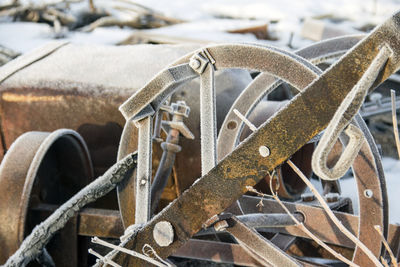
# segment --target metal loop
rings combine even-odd
[[[391,48],[385,43],[381,48],[377,55],[373,60],[365,73],[342,102],[328,126],[313,154],[312,161],[312,168],[315,174],[319,176],[321,179],[330,181],[339,179],[346,173],[353,163],[365,139],[361,130],[349,123],[357,113],[361,106],[369,90],[373,85],[382,68],[392,54]],[[331,168],[327,167],[328,156],[344,128],[346,133],[350,138],[349,143],[345,148],[335,165]]]

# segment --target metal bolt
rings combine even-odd
[[[198,59],[192,58],[191,60],[190,58],[189,66],[194,69],[198,69],[201,65],[201,63]]]
[[[270,151],[268,147],[264,146],[260,146],[259,148],[259,152],[262,157],[268,157],[270,155]]]
[[[379,106],[381,106],[381,104],[382,94],[378,93],[372,93],[369,97],[371,101],[372,102],[373,102]]]
[[[186,105],[185,101],[177,101],[177,103],[172,103],[171,105],[172,109],[172,113],[175,115],[182,115],[186,117],[188,117],[190,112],[190,107]]]
[[[329,193],[325,195],[325,198],[328,203],[337,202],[339,199],[339,194],[337,193]]]
[[[164,247],[168,246],[173,242],[174,236],[174,232],[173,227],[171,223],[166,221],[161,221],[156,224],[153,230],[153,237],[156,242],[159,246]]]
[[[301,196],[302,201],[305,202],[310,202],[314,200],[315,198],[315,196],[311,193],[303,193]]]
[[[140,184],[143,185],[145,185],[147,183],[146,178],[145,180],[144,178],[140,180]]]
[[[214,229],[219,232],[220,231],[225,231],[226,228],[229,227],[229,226],[226,220],[221,220],[223,221],[220,221],[216,223],[215,222]]]

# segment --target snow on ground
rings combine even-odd
[[[54,40],[54,33],[52,28],[47,24],[42,23],[20,22],[11,23],[10,21],[6,23],[0,23],[0,45],[10,48],[18,52],[24,53],[43,45],[48,42]],[[133,32],[128,29],[122,29],[115,27],[109,28],[97,28],[90,34],[82,32],[65,32],[65,38],[60,38],[58,39],[67,40],[76,43],[86,43],[107,44],[112,45],[124,40]]]
[[[400,205],[399,207],[400,199],[400,161],[396,159],[388,158],[383,158],[383,166],[385,173],[385,178],[386,178],[389,208],[389,221],[392,223],[396,223],[400,224]]]
[[[291,38],[293,46],[297,48],[309,43],[300,36],[301,28],[305,19],[312,17],[334,22],[350,31],[371,24],[375,25],[382,22],[393,13],[400,9],[400,0],[355,0],[351,1],[343,0],[330,1],[308,0],[297,1],[287,0],[254,0],[250,1],[240,0],[173,0],[135,0],[134,2],[150,7],[168,16],[186,20],[187,23],[156,29],[146,30],[147,33],[206,40],[213,42],[261,42],[279,46],[286,46]],[[55,35],[51,27],[46,24],[20,22],[16,23],[4,22],[0,24],[0,44],[23,53],[39,46],[53,39]],[[65,40],[78,43],[115,44],[124,40],[136,30],[125,28],[112,27],[110,28],[98,28],[91,33],[77,32],[65,32]],[[400,209],[397,205],[400,201],[400,176],[400,161],[385,157],[383,164],[385,170],[390,208],[390,223],[400,223]],[[253,35],[231,34],[225,31],[252,25],[259,25],[267,22],[270,31],[277,33],[278,41],[259,41]],[[352,198],[356,211],[358,201],[355,192],[356,187],[353,179],[343,179],[342,184],[343,194]],[[96,7],[109,9],[124,4],[122,1],[94,0]],[[87,1],[75,7],[72,12],[80,12],[87,7]],[[113,14],[122,17],[127,14],[117,12],[118,9],[113,9]],[[27,2],[40,2],[40,0],[21,0]],[[8,0],[0,0],[0,3],[4,3]]]

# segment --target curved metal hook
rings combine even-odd
[[[373,85],[382,68],[393,52],[387,44],[384,44],[377,55],[372,62],[365,73],[342,102],[328,126],[313,154],[312,161],[312,169],[316,175],[325,180],[336,180],[343,176],[352,165],[365,139],[361,130],[349,123],[357,113],[361,106],[369,90]],[[331,169],[327,165],[328,156],[343,130],[350,138],[348,145],[346,146],[336,164]]]

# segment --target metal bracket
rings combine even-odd
[[[209,62],[210,63],[214,66],[215,62],[216,62],[207,49],[202,49],[201,51],[193,55],[190,59],[189,66],[195,71],[199,74],[202,74],[205,70]]]

